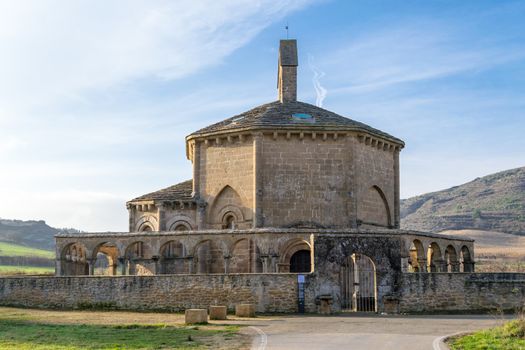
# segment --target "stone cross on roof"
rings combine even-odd
[[[280,42],[278,66],[278,98],[280,102],[288,102],[297,100],[297,68],[298,64],[297,45],[296,40],[281,40]]]

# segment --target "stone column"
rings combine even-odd
[[[253,168],[254,180],[253,208],[254,212],[253,225],[254,228],[261,227],[264,225],[264,220],[263,215],[262,204],[264,191],[263,190],[263,174],[262,170],[263,156],[263,137],[262,133],[256,133],[253,137]]]
[[[277,263],[279,256],[275,254],[271,256],[271,267],[270,272],[274,272],[275,273],[279,272],[278,269],[278,265]]]
[[[206,203],[201,197],[200,185],[201,183],[200,175],[201,171],[201,157],[202,141],[194,140],[192,144],[193,149],[192,156],[193,183],[192,192],[192,197],[195,199],[197,207],[196,210],[196,221],[197,229],[201,230],[205,229],[206,215]]]
[[[197,199],[197,208],[196,214],[197,224],[197,228],[198,230],[202,230],[206,228],[206,207],[207,205],[201,198]]]
[[[357,220],[357,177],[354,157],[356,149],[356,141],[355,137],[347,136],[346,138],[349,149],[347,162],[346,166],[348,167],[348,175],[345,180],[347,185],[346,187],[347,191],[347,213],[349,221],[348,223],[349,227],[354,229],[358,227]]]
[[[157,255],[155,255],[151,258],[154,263],[154,274],[156,275],[160,274],[160,268],[159,263],[160,257]]]
[[[194,260],[193,256],[188,256],[186,257],[188,261],[188,272],[189,274],[193,274],[195,273],[194,271],[193,260]]]
[[[399,160],[400,148],[396,147],[394,150],[394,228],[400,228],[400,171]]]
[[[117,259],[118,261],[121,265],[121,275],[126,275],[126,261],[124,257],[118,257]]]
[[[97,260],[93,259],[86,259],[86,261],[88,265],[88,273],[91,277],[92,276],[94,275],[95,261]]]
[[[193,180],[193,184],[192,191],[194,196],[198,195],[200,192],[200,169],[201,163],[200,165],[201,155],[200,151],[201,149],[201,144],[199,141],[195,140],[193,142],[193,156],[192,160]]]
[[[229,270],[230,262],[230,256],[224,256],[224,270],[225,268],[224,272],[225,274],[229,274],[230,268]]]
[[[354,282],[353,280],[354,291],[352,296],[353,306],[353,311],[359,311],[358,308],[359,301],[360,295],[360,287],[359,268],[359,264],[356,262],[360,259],[360,255],[354,254],[353,253],[352,258],[354,266]]]
[[[131,204],[128,204],[127,207],[129,215],[129,232],[134,232],[135,230],[135,216],[136,206]]]
[[[475,263],[473,262],[465,262],[463,263],[464,267],[464,272],[473,272],[476,270],[474,269]]]
[[[115,276],[116,274],[117,276],[117,264],[113,263],[110,268],[111,268],[111,275]]]
[[[269,259],[268,255],[261,255],[262,265],[263,270],[262,273],[268,273],[269,268],[268,263],[269,263]]]
[[[62,261],[64,260],[59,258],[55,260],[55,276],[61,276],[63,274],[62,267]]]
[[[436,272],[447,272],[447,266],[445,260],[441,259],[435,261],[436,267]]]
[[[427,260],[425,259],[417,259],[418,263],[419,271],[421,273],[426,273],[428,271],[427,266]]]
[[[157,208],[158,223],[159,227],[158,226],[158,231],[166,231],[166,216],[165,209],[163,205],[159,203],[160,204],[156,204]]]

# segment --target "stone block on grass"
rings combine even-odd
[[[186,309],[185,312],[185,322],[186,324],[190,324],[207,323],[208,321],[208,314],[206,309]]]
[[[210,306],[209,309],[209,316],[210,320],[226,320],[227,318],[227,307],[225,306]]]
[[[239,317],[255,317],[255,304],[237,304],[235,308],[235,315]]]

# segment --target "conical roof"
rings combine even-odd
[[[342,116],[322,108],[306,103],[298,101],[276,101],[267,104],[261,105],[245,112],[206,127],[199,130],[189,135],[187,138],[210,135],[211,134],[250,129],[270,129],[274,128],[287,129],[319,129],[320,132],[325,131],[363,131],[392,141],[399,144],[404,145],[403,141],[389,134],[357,121]]]

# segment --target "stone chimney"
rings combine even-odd
[[[297,44],[296,40],[280,40],[278,70],[278,98],[281,103],[297,100],[297,68],[298,64],[297,49]]]

